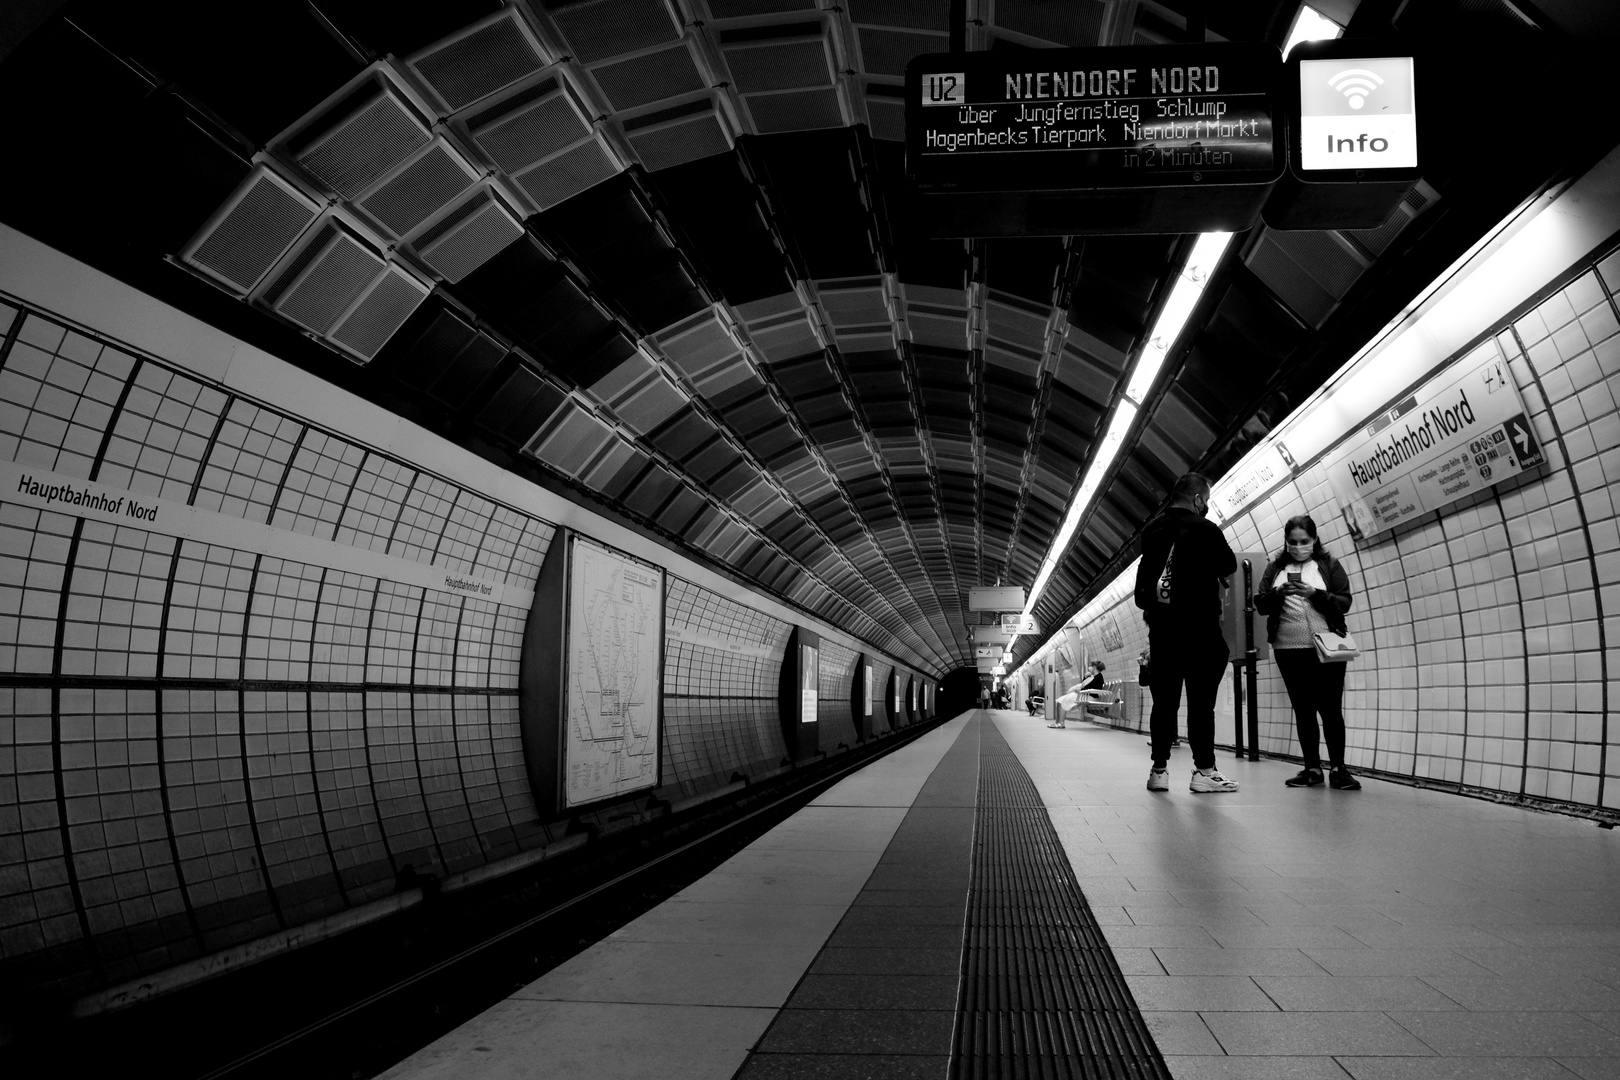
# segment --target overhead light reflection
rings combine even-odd
[[[1295,46],[1305,41],[1320,40],[1334,40],[1343,35],[1343,28],[1307,5],[1302,5],[1296,17],[1283,51],[1283,55],[1285,59]]]
[[[1180,273],[1134,368],[1124,396],[1139,406],[1151,390],[1165,361],[1196,305],[1208,280],[1229,245],[1232,233],[1212,232],[1201,235]]]

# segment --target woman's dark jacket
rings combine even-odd
[[[1313,556],[1327,588],[1315,591],[1309,602],[1322,614],[1332,632],[1343,634],[1348,632],[1345,613],[1352,606],[1352,594],[1346,572],[1338,561],[1326,553]],[[1263,572],[1254,600],[1256,610],[1267,615],[1267,642],[1275,643],[1285,596],[1274,588],[1273,583],[1278,573],[1294,561],[1285,553],[1271,561]]]

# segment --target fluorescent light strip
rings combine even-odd
[[[1125,394],[1116,407],[1107,430],[1082,483],[1068,509],[1026,600],[1023,616],[1028,618],[1058,562],[1066,553],[1074,533],[1136,419],[1140,404],[1147,398],[1170,352],[1174,348],[1210,277],[1228,247],[1232,234],[1224,232],[1202,233],[1176,279],[1175,285],[1133,366]]]
[[[1073,535],[1125,437],[1141,403],[1146,400],[1167,357],[1203,291],[1204,284],[1229,246],[1231,233],[1213,232],[1201,235],[1135,364],[1123,398],[1119,403],[1103,441],[1085,479],[1070,506],[1029,593],[1023,615],[1028,618],[1056,566],[1066,552]],[[1302,41],[1338,39],[1344,29],[1306,4],[1301,6],[1283,50],[1284,56]]]

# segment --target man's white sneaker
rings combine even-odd
[[[1168,769],[1154,768],[1150,770],[1147,782],[1147,791],[1169,791]]]
[[[1196,769],[1192,772],[1189,789],[1195,793],[1235,792],[1239,790],[1238,782],[1226,778],[1216,769],[1212,768],[1207,770]]]

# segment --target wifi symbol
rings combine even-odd
[[[1359,110],[1364,104],[1367,96],[1386,81],[1375,72],[1365,69],[1353,68],[1344,70],[1332,76],[1328,80],[1330,86],[1345,95],[1351,108]]]

